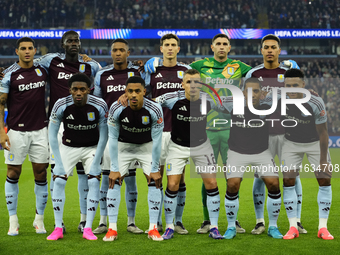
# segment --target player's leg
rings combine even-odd
[[[80,158],[81,152],[81,148],[75,148],[67,146],[60,144],[60,154],[63,161],[63,167],[56,165],[54,169],[54,184],[52,200],[55,222],[55,228],[53,232],[47,237],[47,240],[57,240],[63,238],[63,224],[62,226],[63,218],[63,214],[65,202],[65,188],[67,180]]]
[[[289,230],[283,238],[284,239],[289,239],[298,238],[299,234],[297,227],[297,198],[295,186],[296,173],[299,171],[302,160],[304,155],[305,154],[298,150],[303,148],[297,148],[296,144],[295,144],[285,139],[282,150],[282,154],[281,169],[283,173],[283,200],[289,222],[290,228]]]
[[[178,193],[177,198],[177,204],[175,216],[175,229],[173,230],[179,234],[188,234],[188,232],[185,228],[183,224],[182,219],[183,214],[186,200],[186,193],[185,174],[185,168],[186,166],[183,167],[183,172],[181,176]]]
[[[137,160],[136,162],[132,162],[130,166],[129,167],[129,173],[124,179],[126,186],[125,197],[127,209],[128,219],[127,227],[127,231],[132,233],[139,234],[143,233],[144,231],[138,228],[135,223],[136,208],[137,204],[138,193],[136,179],[136,165],[139,165],[138,164]]]
[[[202,201],[203,209],[203,222],[200,227],[197,231],[197,233],[203,234],[208,233],[210,229],[210,225],[209,214],[207,206],[207,196],[206,189],[204,183],[202,183],[201,192]],[[217,131],[214,131],[206,130],[207,136],[210,141],[213,151],[215,159],[217,160],[218,158],[219,153],[220,149],[220,140]]]
[[[320,166],[319,171],[315,171],[314,173],[317,179],[319,185],[319,189],[317,197],[318,204],[319,210],[319,220],[318,233],[318,237],[327,240],[331,240],[335,238],[328,232],[327,223],[332,202],[332,196],[331,179],[332,171],[331,160],[330,155],[328,150],[327,161],[329,166]],[[309,153],[307,153],[307,157],[310,163],[314,165],[319,165],[320,159],[320,150],[319,141],[314,145],[312,145],[308,148],[312,151]]]
[[[7,176],[5,184],[5,192],[7,207],[9,214],[9,228],[8,235],[18,235],[19,226],[17,214],[17,208],[19,188],[18,183],[22,168],[22,165],[27,155],[28,151],[29,143],[29,139],[25,132],[21,132],[13,130],[9,130],[7,134],[11,143],[10,151],[4,149],[5,164],[7,164]]]
[[[47,128],[31,132],[30,142],[30,146],[28,152],[29,158],[32,163],[32,166],[35,179],[35,189],[34,189],[36,197],[36,214],[35,219],[32,226],[36,229],[36,233],[41,234],[47,233],[44,226],[44,211],[47,203],[48,197],[47,171],[49,160],[49,156],[48,147],[49,149],[48,141],[48,137]]]
[[[86,224],[87,208],[87,198],[89,189],[88,182],[88,177],[85,173],[84,167],[82,163],[78,162],[76,165],[76,167],[78,178],[78,191],[79,195],[80,215],[80,222],[78,226],[78,231],[82,233]]]
[[[94,234],[98,234],[105,233],[108,231],[107,226],[107,201],[106,201],[109,184],[110,165],[111,163],[109,154],[109,150],[108,143],[107,144],[103,154],[102,165],[101,164],[102,174],[100,192],[99,202],[100,210],[100,217],[99,226],[94,230],[93,231]]]

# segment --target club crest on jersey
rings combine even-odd
[[[172,169],[172,164],[170,163],[168,163],[166,169],[167,171],[171,171]]]
[[[235,72],[235,71],[234,67],[229,67],[227,68],[227,72],[229,75],[233,75]]]
[[[177,71],[177,75],[179,79],[180,77],[182,80],[184,72],[182,71]]]
[[[278,76],[277,81],[280,82],[284,82],[284,74],[278,74],[277,78]]]
[[[134,76],[134,72],[128,72],[128,77],[130,77]]]
[[[93,112],[88,112],[87,114],[89,122],[90,121],[96,120],[95,119],[95,113]]]
[[[40,76],[42,76],[43,75],[40,69],[38,68],[35,69],[37,75]]]
[[[146,125],[149,124],[150,120],[149,121],[149,116],[142,116],[142,124]]]
[[[80,72],[84,73],[85,71],[85,64],[81,64],[79,67],[79,72]]]
[[[15,160],[14,159],[14,154],[10,153],[8,156],[8,160],[11,161]]]

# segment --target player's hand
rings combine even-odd
[[[308,89],[308,90],[311,94],[315,96],[320,97],[318,93],[312,89]]]
[[[332,176],[332,172],[333,170],[332,165],[327,162],[322,162],[321,160],[319,168],[314,171],[315,175],[317,179],[330,179]]]
[[[144,68],[145,72],[147,72],[151,74],[156,72],[156,68],[162,63],[162,59],[161,59],[158,57],[154,57],[150,59],[145,63]]]
[[[122,183],[122,178],[120,172],[116,172],[110,171],[109,178],[109,189],[113,189],[115,184],[115,181],[118,180],[119,180],[119,185],[123,184]]]
[[[284,65],[291,69],[300,69],[300,68],[296,62],[297,61],[291,60],[286,60],[282,62]]]
[[[128,96],[127,98],[126,94],[122,94],[117,101],[119,103],[125,107],[129,106],[128,105]]]
[[[6,150],[10,150],[10,145],[11,147],[10,141],[8,136],[3,129],[3,133],[1,133],[0,141],[2,148]]]
[[[156,188],[160,188],[162,183],[162,178],[160,172],[158,171],[159,172],[151,173],[150,174],[150,178],[148,179],[148,183],[149,185],[152,178],[155,182]]]
[[[84,62],[88,62],[92,60],[92,58],[85,54],[79,54],[83,59]]]
[[[139,72],[144,72],[144,64],[143,60],[136,60],[132,61],[132,64],[136,66],[139,66],[138,71]]]

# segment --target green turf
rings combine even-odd
[[[197,178],[190,178],[190,170],[186,174],[187,197],[183,220],[185,226],[190,233],[185,236],[176,235],[173,239],[161,242],[155,242],[148,240],[146,234],[134,235],[126,231],[127,221],[124,193],[125,187],[122,188],[122,202],[120,206],[118,225],[118,240],[111,242],[102,242],[104,234],[100,235],[98,241],[89,241],[82,239],[82,235],[76,231],[79,223],[79,207],[77,187],[77,177],[70,177],[66,187],[66,202],[64,214],[64,220],[67,230],[64,239],[55,242],[46,240],[47,234],[37,235],[32,227],[35,211],[34,183],[30,163],[26,161],[23,167],[23,172],[19,182],[18,214],[20,226],[19,235],[14,237],[7,235],[8,227],[8,214],[5,201],[4,186],[6,175],[6,167],[3,162],[3,153],[0,152],[0,182],[1,186],[0,195],[1,200],[0,205],[0,254],[135,254],[245,254],[274,254],[333,254],[339,252],[339,241],[340,236],[339,223],[340,200],[337,196],[340,191],[340,180],[336,178],[332,179],[333,201],[328,224],[329,231],[336,237],[334,241],[327,241],[317,238],[318,216],[317,194],[318,186],[314,178],[302,178],[303,192],[302,223],[309,233],[292,240],[275,240],[270,238],[265,234],[256,237],[249,232],[254,228],[255,218],[252,200],[252,178],[245,178],[241,186],[239,220],[247,232],[243,234],[238,234],[233,240],[212,240],[206,235],[195,234],[202,221],[201,190],[201,180]],[[143,230],[148,229],[147,187],[143,174],[138,170],[137,177],[139,195],[138,199],[136,223]],[[226,187],[224,179],[218,179],[221,201],[221,209],[219,221],[219,228],[222,235],[226,229],[227,223],[224,207],[224,195]],[[45,213],[45,226],[49,234],[53,231],[54,219],[50,196]],[[284,208],[282,205],[278,223],[281,233],[285,234],[288,229],[288,222]],[[331,149],[333,164],[340,164],[340,149]],[[94,223],[94,229],[99,221],[99,210]],[[266,213],[264,219],[268,219]]]

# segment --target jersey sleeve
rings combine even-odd
[[[107,121],[108,111],[108,107],[105,101],[103,99],[102,101],[103,105],[101,107],[100,105],[99,112],[99,121],[98,125],[100,126],[104,126],[103,125],[107,126]]]
[[[7,93],[8,95],[10,88],[11,72],[7,72],[9,73],[6,73],[2,80],[0,82],[0,92],[3,93]]]
[[[313,110],[313,115],[315,120],[315,124],[322,124],[326,122],[327,122],[327,114],[325,105],[321,97],[318,97],[312,96],[310,101],[309,102]]]
[[[118,141],[120,128],[120,124],[119,117],[124,107],[115,102],[116,103],[113,103],[109,111],[108,120],[108,124],[109,138],[108,137],[109,143],[109,151],[111,162],[111,168],[110,170],[114,172],[118,172],[119,171],[118,158]]]
[[[169,108],[171,110],[175,104],[179,99],[179,92],[168,92],[170,93],[166,93],[156,98],[155,97],[155,101],[161,105],[163,107]]]
[[[202,66],[203,60],[200,60],[196,61],[190,64],[189,66],[193,69],[198,70],[200,73],[200,69]]]
[[[146,94],[151,96],[152,98],[151,90],[152,92],[151,85],[151,74],[149,72],[145,72],[144,77],[144,78],[142,77],[145,81]]]
[[[95,61],[91,60],[93,61],[88,62],[91,66],[91,74],[94,78],[95,77],[97,73],[100,69],[101,67],[99,63]]]
[[[98,97],[101,98],[103,97],[103,95],[100,84],[101,80],[101,78],[102,72],[98,72],[95,77],[94,82],[94,90],[93,95]]]
[[[151,112],[151,117],[152,121],[151,128],[151,136],[153,141],[152,150],[152,161],[151,172],[154,173],[159,171],[159,161],[161,153],[162,145],[162,136],[164,125],[163,117],[163,113],[161,108],[159,105],[155,104],[157,108],[155,111]]]
[[[58,100],[57,101],[54,105],[51,112],[50,119],[50,123],[54,124],[55,125],[59,126],[62,121],[63,117],[63,114],[65,109],[66,103],[65,105],[66,98],[62,98]]]
[[[252,67],[248,65],[243,62],[240,61],[240,65],[242,76],[243,77],[245,77],[248,72],[252,69]]]
[[[40,65],[47,70],[49,70],[50,65],[52,60],[53,60],[53,58],[57,56],[57,53],[49,53],[39,58],[35,59],[34,58],[34,63],[36,63]]]

